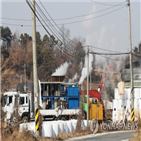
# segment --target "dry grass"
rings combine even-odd
[[[105,109],[105,113],[106,119],[112,119],[112,110],[110,109]]]
[[[68,134],[66,134],[62,132],[61,131],[56,139],[59,140],[65,140],[69,138],[77,137],[86,135],[91,134],[91,132],[90,127],[87,127],[84,129],[81,128],[78,132],[78,130],[74,132],[74,131]]]
[[[39,127],[39,135],[42,136],[42,127],[43,121],[43,117],[40,113],[39,118],[39,124],[40,122]]]
[[[137,130],[134,134],[132,138],[131,137],[130,141],[141,141],[141,121],[139,121],[138,125],[138,129]]]
[[[36,137],[35,136],[33,132],[29,131],[26,129],[24,129],[20,132],[16,130],[10,129],[12,130],[6,129],[4,131],[3,129],[2,136],[3,134],[2,139],[2,141],[52,141],[59,140],[58,137],[50,138],[45,137],[47,138],[44,138],[42,136]]]
[[[53,141],[64,140],[69,138],[81,136],[91,134],[91,132],[90,127],[86,127],[85,129],[82,129],[84,123],[83,122],[83,118],[81,118],[85,116],[82,116],[82,112],[80,112],[80,114],[78,116],[77,127],[75,132],[72,132],[68,134],[62,133],[64,132],[58,133],[60,134],[56,137],[49,138],[45,137],[47,138],[41,136],[42,134],[42,122],[43,122],[41,114],[39,117],[40,124],[40,128],[39,131],[40,135],[39,137],[35,137],[34,133],[30,131],[28,131],[27,129],[23,129],[20,133],[19,130],[19,124],[17,124],[17,121],[15,125],[10,127],[4,128],[2,128],[2,137],[3,141],[28,141],[26,140],[31,141]]]
[[[27,141],[25,140],[32,141],[36,141],[36,138],[32,135],[34,134],[25,129],[22,130],[24,131],[20,132],[15,130],[14,132],[12,128],[11,130],[9,129],[5,129],[7,130],[3,130],[2,136],[3,135],[2,137],[3,141]]]
[[[141,141],[141,129],[138,129],[134,134],[132,138],[132,139],[129,140],[131,141]]]

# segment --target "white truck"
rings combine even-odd
[[[76,118],[76,117],[80,111],[79,108],[79,102],[80,98],[79,94],[72,96],[68,96],[65,91],[66,91],[65,85],[67,85],[65,83],[55,82],[56,83],[50,82],[40,82],[39,89],[39,107],[41,115],[47,120],[54,120],[59,119],[66,120],[70,118]],[[10,121],[11,114],[12,114],[14,110],[14,106],[17,104],[19,105],[18,110],[19,116],[20,114],[21,119],[30,120],[34,119],[35,115],[34,111],[34,94],[33,90],[28,90],[28,93],[24,93],[18,89],[18,92],[5,92],[4,95],[4,105],[3,109],[5,113],[6,111],[6,120],[9,121]],[[71,89],[73,89],[78,90],[74,87],[71,87]],[[48,107],[46,107],[46,104],[48,100]],[[62,87],[62,85],[64,90],[61,90],[60,87]],[[54,86],[55,90],[52,89],[52,86]],[[57,102],[60,101],[58,106]],[[75,92],[75,93],[79,93],[79,91]],[[68,101],[69,103],[69,108],[68,105]],[[44,87],[45,89],[42,88]],[[45,92],[46,90],[46,94]],[[50,93],[51,91],[51,95]],[[62,92],[62,96],[61,94]]]
[[[18,112],[22,120],[23,119],[27,119],[25,120],[29,119],[29,117],[33,118],[33,111],[30,110],[32,106],[33,105],[29,104],[31,99],[31,93],[26,93],[10,92],[5,92],[4,95],[4,105],[3,110],[6,114],[5,119],[6,121],[10,122],[11,115],[14,111],[16,107],[15,107],[18,103]]]

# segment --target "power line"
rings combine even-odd
[[[53,19],[54,21],[65,20],[75,19],[76,18],[83,17],[95,14],[108,10],[113,8],[117,6],[122,6],[120,5],[127,2],[123,2],[116,5],[111,6],[113,7],[105,8],[105,9],[94,12],[93,12],[89,14],[85,14],[76,16],[61,18],[57,19]],[[32,21],[29,19],[22,19],[8,18],[0,17],[2,19],[10,20],[17,21]],[[40,1],[40,3],[41,3],[41,2]]]
[[[35,15],[40,22],[43,27],[48,34],[50,36],[51,36],[47,29],[46,29],[37,15],[31,6],[31,4],[27,1],[29,0],[26,0],[26,1],[28,5]]]
[[[59,25],[64,25],[73,24],[81,22],[85,22],[89,20],[91,20],[102,17],[106,15],[110,14],[123,8],[127,6],[126,5],[124,6],[119,8],[106,13],[101,15],[90,18],[82,20],[80,20],[71,22],[56,24]],[[9,23],[11,24],[7,23],[1,23],[3,24],[17,26],[22,26],[20,25],[14,24]],[[30,25],[22,25],[23,26],[32,26]],[[36,25],[39,26],[41,25]],[[56,25],[51,25],[54,26]]]
[[[59,32],[60,30],[62,34],[68,39],[69,39],[69,42],[70,40],[73,44],[77,44],[75,43],[66,35],[64,33],[61,29],[60,27],[59,29],[59,27],[55,22],[49,13],[45,8],[41,2],[40,0],[39,1],[43,8],[49,16],[53,22],[59,30]]]
[[[114,6],[109,8],[105,8],[105,9],[94,12],[93,12],[89,14],[85,14],[77,16],[70,17],[66,18],[68,17],[65,18],[59,19],[54,19],[55,21],[59,20],[57,21],[62,20],[68,20],[78,18],[87,16],[99,13],[113,8],[116,6],[121,5],[121,3],[118,4]]]
[[[89,53],[91,54],[104,55],[121,55],[130,54],[130,52],[120,53],[102,53],[90,51]]]
[[[115,60],[114,58],[107,57],[102,55],[96,54],[97,55],[110,60]],[[126,60],[117,60],[115,61],[119,61],[124,62]]]
[[[99,50],[108,51],[109,52],[110,51],[111,52],[115,52],[120,53],[122,52],[110,50],[97,47],[89,45],[90,48],[95,48]],[[83,46],[86,47],[88,46]]]
[[[89,20],[92,20],[97,18],[102,17],[106,15],[110,14],[123,8],[127,6],[124,6],[120,8],[114,10],[101,15],[90,18],[82,20],[72,22],[64,23],[63,22],[64,25],[73,24],[81,22],[85,22]],[[59,24],[58,23],[58,25],[59,25]]]
[[[94,54],[97,55],[110,60],[114,60],[116,59],[108,57],[98,54]],[[135,54],[132,53],[132,55],[139,57],[141,57],[141,55],[139,56]],[[116,60],[118,61],[122,61],[120,62],[124,61],[123,62],[127,60],[125,59],[126,60],[122,59],[124,60]],[[134,59],[131,60],[134,61]],[[106,55],[108,55],[107,53]],[[128,57],[127,55],[126,57]]]
[[[93,0],[89,0],[95,3],[102,4],[100,5],[112,6],[120,6],[118,5],[106,4],[107,3],[98,2]],[[120,5],[124,3],[127,3],[125,2],[121,2]]]
[[[49,29],[51,29],[52,28],[51,32],[58,38],[59,35],[59,40],[60,40],[60,37],[62,38],[60,33],[58,32],[58,30],[53,26],[50,27]],[[40,6],[36,3],[36,5],[41,13],[41,12],[45,19],[47,19],[48,22],[49,23],[49,25],[52,25],[52,24],[41,9]],[[69,51],[71,51],[73,55],[74,50],[73,50],[73,48],[69,48],[67,47],[69,49]],[[73,46],[69,42],[67,42],[68,43],[67,46],[69,45],[71,47]],[[62,30],[57,26],[59,30],[62,32]],[[71,39],[68,38],[66,35],[64,34],[71,42]],[[65,46],[65,42],[61,40],[61,42],[63,42]],[[48,14],[50,16],[51,19],[51,17],[48,12]],[[56,24],[55,22],[54,23]],[[52,31],[52,30],[54,30]],[[53,32],[53,31],[55,31]],[[56,32],[54,33],[54,32]],[[56,34],[58,34],[56,35]],[[46,11],[47,12],[47,11]]]
[[[34,13],[35,15],[38,19],[45,30],[49,35],[51,38],[51,35],[47,29],[45,27],[40,19],[41,18],[42,20],[42,18],[38,11],[37,10],[35,11],[39,14],[40,18],[38,17],[34,10],[33,10],[31,5],[33,4],[28,2],[30,1],[26,0],[26,1],[30,8]],[[67,51],[63,49],[60,45],[57,46],[67,54],[73,57],[74,57],[72,53],[71,55],[69,51],[71,50],[69,50]],[[48,27],[52,33],[55,33],[51,31],[53,30],[49,27]],[[56,38],[56,34],[54,34],[55,36]],[[46,22],[44,20],[42,21]],[[46,24],[47,23],[45,23],[45,24]],[[57,39],[58,39],[58,38],[57,37]]]

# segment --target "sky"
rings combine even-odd
[[[85,39],[85,45],[89,45],[104,49],[106,49],[114,51],[125,52],[129,51],[129,34],[128,13],[128,9],[126,5],[127,4],[126,0],[69,0],[40,0],[53,19],[61,19],[83,15],[85,15],[81,17],[77,18],[69,20],[70,19],[64,20],[55,20],[59,27],[63,25],[70,30],[71,39],[76,37]],[[23,33],[27,33],[32,36],[32,34],[31,11],[25,0],[14,0],[16,1],[8,0],[0,0],[0,7],[1,11],[0,20],[0,25],[7,26],[11,29],[12,33],[22,34]],[[132,40],[132,47],[137,46],[141,40],[141,30],[140,28],[141,12],[140,8],[141,4],[140,0],[131,0],[131,18]],[[46,32],[40,24],[39,21],[36,21],[36,30],[40,32],[42,38],[46,33]],[[81,21],[86,20],[87,21],[71,24],[64,24],[76,21]],[[93,49],[94,51],[101,52],[101,50]],[[38,0],[35,1],[40,4]],[[98,18],[92,18],[96,16]],[[97,1],[100,2],[102,3],[97,3]]]

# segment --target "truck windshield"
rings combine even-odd
[[[4,98],[4,105],[8,104],[7,103],[7,95],[5,95]]]

